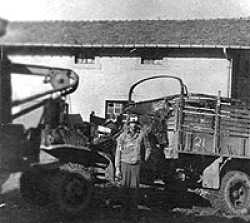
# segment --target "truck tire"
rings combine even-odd
[[[66,215],[70,216],[74,216],[85,213],[83,212],[88,206],[90,202],[92,195],[92,184],[90,179],[86,175],[83,168],[77,164],[76,165],[72,164],[66,164],[60,168],[62,170],[56,175],[57,181],[57,188],[55,192],[55,199],[56,205],[60,212]]]
[[[20,182],[20,192],[25,201],[29,203],[42,206],[47,205],[50,201],[49,190],[48,192],[47,187],[44,180],[46,177],[46,173],[41,170],[41,169],[34,167],[26,171],[21,175]]]
[[[229,171],[222,177],[220,189],[218,192],[218,194],[217,198],[213,200],[213,205],[228,214],[239,215],[244,215],[248,213],[250,206],[250,180],[249,176],[245,173],[240,171]]]

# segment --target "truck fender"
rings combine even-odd
[[[215,189],[219,189],[220,185],[220,165],[223,161],[223,159],[224,158],[220,157],[216,159],[213,162],[203,170],[202,179],[202,184],[203,188]]]

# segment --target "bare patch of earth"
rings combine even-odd
[[[118,203],[107,200],[102,200],[99,198],[94,199],[87,211],[80,216],[73,218],[68,218],[57,212],[53,206],[40,207],[30,205],[23,200],[19,192],[19,178],[21,173],[8,174],[7,172],[0,175],[1,190],[2,194],[0,197],[0,222],[3,223],[83,223],[95,222],[114,223],[130,222],[123,219],[121,212],[121,208]],[[178,223],[195,222],[216,223],[214,222],[227,223],[246,222],[250,221],[250,216],[248,216],[241,218],[230,216],[226,216],[218,210],[213,209],[206,200],[194,193],[172,194],[168,194],[162,190],[142,188],[141,193],[142,198],[139,207],[139,213],[140,217],[139,222],[146,222],[161,223],[165,222]],[[116,196],[115,193],[111,197],[111,201]]]

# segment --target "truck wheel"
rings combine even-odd
[[[239,171],[230,171],[224,175],[221,182],[221,187],[220,187],[218,199],[216,199],[215,206],[216,206],[224,211],[229,214],[242,215],[247,214],[248,210],[250,206],[250,181],[249,177],[246,173]]]
[[[20,192],[23,198],[29,203],[42,206],[47,205],[49,202],[49,194],[44,184],[43,179],[47,176],[44,172],[37,168],[31,168],[23,173],[21,176],[20,181]]]
[[[71,170],[71,172],[67,171],[68,172],[59,173],[58,179],[59,183],[57,187],[55,199],[56,199],[56,204],[60,212],[65,214],[68,215],[73,216],[81,214],[83,214],[85,209],[87,208],[90,202],[92,195],[92,185],[89,179],[88,179],[83,175],[77,172],[78,171]]]

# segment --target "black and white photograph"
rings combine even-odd
[[[250,223],[250,0],[43,0],[0,0],[0,223],[196,223]]]

